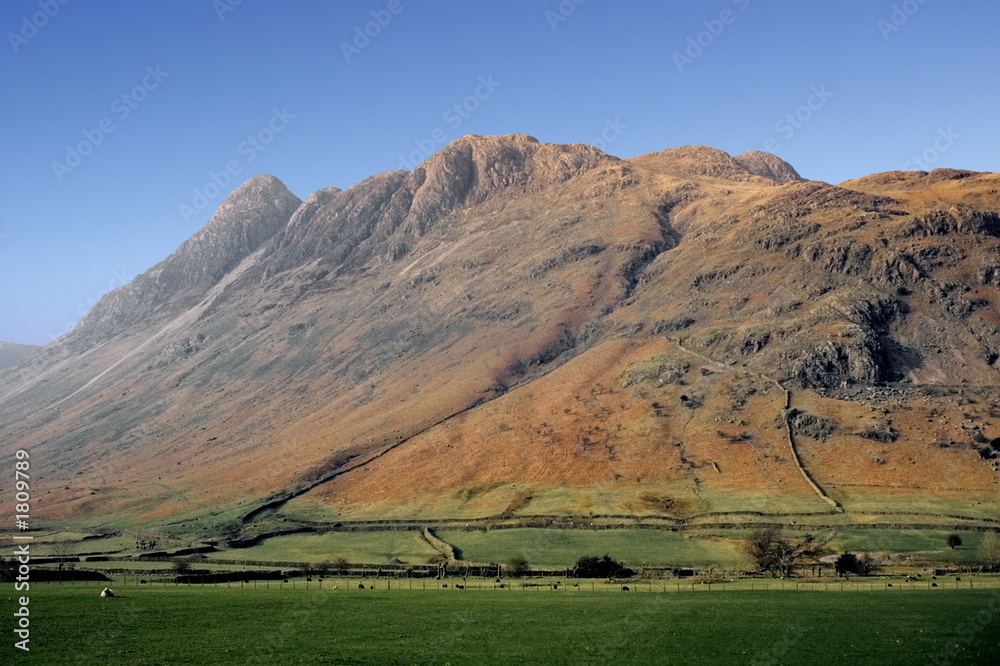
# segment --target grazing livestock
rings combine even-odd
[[[358,589],[365,589],[365,587],[363,583],[358,585]]]
[[[115,593],[109,588],[104,588],[100,594],[101,597],[114,597]]]
[[[624,591],[630,591],[628,586],[623,586],[622,589]]]

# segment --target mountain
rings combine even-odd
[[[11,342],[6,342],[0,341],[0,371],[14,364],[36,352],[40,348],[37,346]]]
[[[737,156],[695,145],[621,160],[588,146],[543,144],[524,135],[459,138],[412,170],[382,173],[344,190],[325,188],[300,201],[272,176],[255,176],[226,199],[206,226],[157,266],[101,299],[73,332],[0,374],[0,456],[27,448],[36,471],[37,520],[80,526],[160,524],[199,534],[251,534],[276,523],[385,519],[659,516],[677,520],[737,512],[842,514],[859,523],[877,514],[996,516],[1000,475],[1000,398],[996,364],[1000,354],[1000,175],[949,170],[878,174],[836,185],[804,180],[779,157],[756,152]]]

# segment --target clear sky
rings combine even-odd
[[[764,148],[791,162],[803,176],[835,183],[877,171],[945,167],[1000,171],[1000,38],[1000,3],[990,0],[843,0],[832,2],[717,0],[691,2],[584,0],[102,0],[4,0],[0,5],[0,192],[0,340],[43,344],[66,332],[100,295],[160,261],[207,221],[215,207],[239,184],[256,173],[274,174],[301,198],[324,186],[348,187],[370,175],[415,163],[447,142],[466,134],[528,133],[544,142],[591,143],[621,158],[688,144],[705,144],[734,154]]]

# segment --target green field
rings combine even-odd
[[[738,544],[721,538],[697,538],[674,532],[650,530],[552,530],[527,528],[485,531],[439,531],[438,536],[461,551],[462,560],[502,563],[514,555],[526,557],[531,565],[541,568],[556,568],[571,567],[581,556],[609,554],[635,569],[645,564],[670,564],[684,566],[737,568],[741,558]]]
[[[437,552],[414,531],[386,531],[382,532],[339,532],[320,534],[297,534],[266,539],[251,548],[227,550],[209,554],[209,559],[249,560],[287,562],[298,562],[306,564],[318,564],[325,561],[334,562],[341,557],[350,562],[375,564],[386,563],[395,558],[406,563],[427,563]]]
[[[275,588],[126,587],[113,599],[99,598],[96,586],[36,585],[31,588],[31,662],[49,664],[298,664],[329,663],[484,664],[535,663],[558,664],[614,663],[739,664],[930,663],[973,664],[1000,663],[1000,590],[962,590],[846,592],[632,592],[530,591],[386,590]],[[14,649],[10,639],[4,647],[4,663],[28,663],[29,655]],[[7,588],[7,609],[13,611],[13,589]]]
[[[924,562],[966,564],[975,564],[977,560],[977,550],[984,534],[978,531],[904,530],[856,530],[840,532],[827,547],[837,552],[909,553],[913,562]],[[945,542],[949,534],[958,534],[962,540],[962,545],[954,549],[949,548]]]
[[[609,554],[634,569],[643,565],[735,569],[749,565],[741,554],[741,542],[750,533],[746,530],[695,530],[684,532],[628,529],[584,530],[520,528],[488,530],[439,530],[438,537],[454,546],[462,559],[473,562],[503,562],[515,555],[524,556],[536,568],[570,568],[581,556]],[[385,564],[394,558],[410,564],[426,563],[437,554],[415,531],[387,531],[383,532],[342,532],[322,534],[300,534],[269,538],[250,548],[225,550],[209,554],[209,559],[272,561],[316,564],[341,558],[357,563]],[[964,543],[954,551],[945,544],[950,531],[932,530],[893,530],[843,529],[827,544],[823,552],[830,554],[845,552],[910,555],[912,563],[929,563],[971,565],[977,562],[977,551],[983,532],[957,530]],[[829,533],[799,526],[784,532],[793,541],[803,540],[808,532],[817,540],[824,540]]]

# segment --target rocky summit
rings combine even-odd
[[[757,151],[736,156],[694,145],[622,160],[588,146],[542,144],[527,135],[459,138],[412,170],[382,173],[344,190],[326,187],[300,201],[274,176],[256,175],[230,195],[207,224],[171,256],[100,300],[71,333],[0,372],[0,455],[9,461],[18,448],[31,452],[35,520],[92,526],[179,525],[199,534],[249,535],[268,526],[362,520],[502,519],[624,521],[647,517],[692,521],[699,516],[757,512],[781,517],[821,513],[861,523],[873,515],[899,514],[901,524],[944,515],[971,520],[1000,516],[1000,175],[956,170],[881,173],[834,185],[804,179],[782,159]]]

